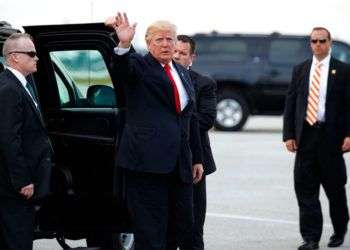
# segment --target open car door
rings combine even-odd
[[[115,164],[114,160],[118,135],[123,126],[123,95],[110,68],[110,61],[113,48],[117,45],[117,41],[112,32],[101,23],[92,24],[34,26],[24,27],[25,31],[33,36],[39,59],[37,72],[34,76],[39,95],[41,109],[55,153],[52,181],[52,195],[45,200],[37,214],[38,238],[54,235],[59,238],[68,238],[72,239],[87,238],[91,235],[122,232],[130,232],[130,224],[123,201],[123,178],[115,174]]]

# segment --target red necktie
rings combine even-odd
[[[164,69],[171,83],[173,91],[175,103],[176,112],[179,113],[181,112],[180,98],[178,90],[175,82],[173,77],[171,73],[169,64],[165,64]]]

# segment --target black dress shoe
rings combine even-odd
[[[328,245],[328,247],[337,247],[343,244],[344,240],[345,234],[333,234],[330,238]]]
[[[312,241],[306,241],[308,242],[304,242],[300,247],[299,245],[298,250],[310,250],[319,249],[319,245],[318,242]]]

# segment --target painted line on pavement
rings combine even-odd
[[[223,218],[229,219],[240,220],[255,221],[273,223],[284,224],[295,225],[299,225],[299,222],[293,221],[283,220],[279,219],[263,218],[247,216],[235,215],[231,214],[215,213],[209,212],[205,214],[210,217]],[[325,227],[333,227],[329,224],[324,224]]]

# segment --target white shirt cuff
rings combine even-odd
[[[114,49],[114,53],[121,56],[122,55],[126,54],[128,51],[129,53],[130,47],[129,48],[125,48],[115,47]]]

